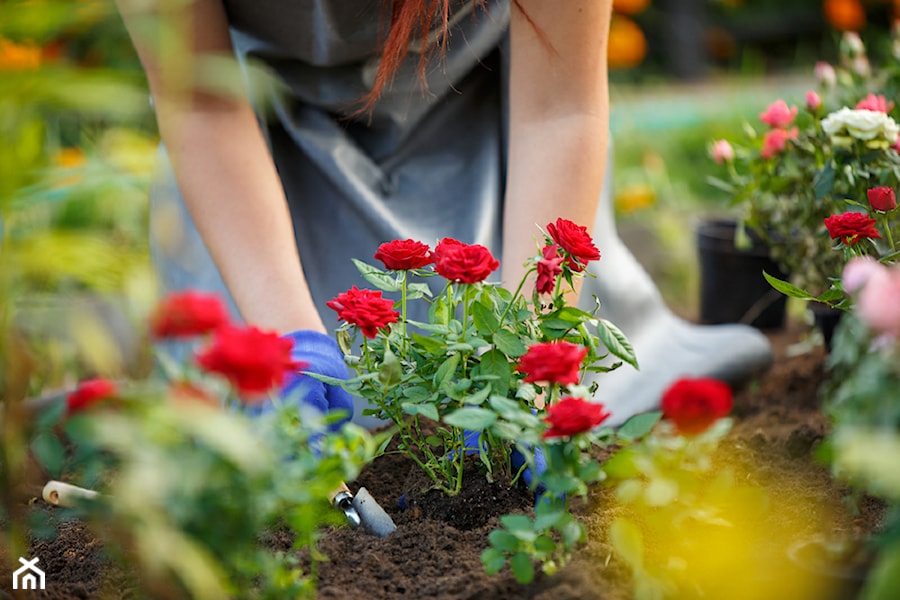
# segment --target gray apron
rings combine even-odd
[[[372,262],[376,247],[387,240],[411,238],[431,244],[443,236],[485,245],[499,255],[505,164],[505,56],[501,51],[509,21],[508,3],[491,1],[474,11],[470,2],[460,2],[453,10],[448,50],[444,59],[433,59],[427,73],[427,92],[417,77],[419,41],[411,42],[411,51],[391,87],[370,114],[349,121],[345,116],[371,87],[378,59],[379,18],[383,0],[224,0],[238,59],[259,61],[271,70],[284,89],[265,94],[270,109],[260,121],[287,197],[306,277],[325,325],[333,329],[340,323],[324,303],[353,285],[364,285],[350,258]],[[165,159],[163,172],[151,193],[151,247],[165,289],[201,288],[229,295],[185,208]],[[180,221],[181,230],[174,236],[171,228]]]

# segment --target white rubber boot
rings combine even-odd
[[[662,394],[670,384],[682,377],[714,377],[730,383],[740,382],[766,369],[772,362],[771,347],[766,337],[757,329],[743,325],[728,325],[706,326],[689,323],[673,314],[666,305],[653,281],[618,236],[613,209],[612,184],[612,162],[610,158],[594,234],[595,242],[602,255],[601,260],[590,264],[588,269],[597,278],[585,278],[581,294],[581,307],[590,311],[594,306],[594,294],[602,303],[599,315],[611,321],[622,330],[634,347],[640,368],[639,372],[627,364],[612,372],[593,375],[599,384],[595,399],[605,404],[612,414],[606,424],[619,425],[633,415],[658,408]]]

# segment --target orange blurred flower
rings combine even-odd
[[[36,69],[41,65],[42,49],[38,46],[34,44],[19,44],[4,39],[0,39],[0,70],[13,70]]]
[[[650,0],[614,0],[613,6],[613,10],[618,13],[629,15],[635,15],[644,11],[650,3]]]
[[[633,20],[618,15],[613,18],[610,29],[608,48],[608,67],[613,68],[631,68],[640,64],[646,56],[647,50],[647,43],[645,35],[639,26]]]
[[[824,14],[827,20],[836,30],[843,31],[858,31],[864,28],[866,24],[866,15],[865,10],[859,0],[825,0],[823,7]]]

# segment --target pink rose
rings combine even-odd
[[[766,124],[773,128],[785,128],[791,124],[798,112],[798,108],[794,105],[789,108],[784,100],[780,99],[771,104],[764,112],[760,114],[760,120]]]
[[[895,268],[875,270],[860,293],[856,306],[857,313],[862,321],[875,332],[888,335],[894,338],[900,338],[900,302],[896,302],[900,295],[900,268]]]
[[[837,80],[836,72],[833,66],[827,62],[821,61],[816,63],[814,70],[815,78],[823,85],[827,87],[832,87],[836,84]]]
[[[855,106],[856,110],[868,110],[876,112],[889,113],[894,106],[894,102],[888,102],[884,95],[877,95],[870,93]]]
[[[730,143],[726,140],[718,140],[713,145],[711,151],[711,155],[715,162],[719,164],[723,164],[727,162],[731,162],[734,158],[734,150]]]
[[[864,287],[871,277],[877,272],[886,269],[877,260],[869,256],[863,257],[856,257],[850,260],[843,270],[842,275],[842,286],[845,291],[852,294],[857,292]]]
[[[822,105],[822,101],[820,97],[817,92],[812,90],[807,92],[806,97],[806,108],[811,112],[815,113]]]
[[[764,136],[763,145],[760,154],[763,159],[769,159],[778,154],[784,151],[788,140],[797,138],[799,130],[795,127],[790,130],[778,129],[769,130]]]

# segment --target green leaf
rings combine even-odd
[[[612,323],[605,319],[597,319],[597,328],[598,336],[610,353],[631,365],[636,369],[639,369],[636,355],[632,346],[624,334]]]
[[[442,340],[416,333],[411,333],[410,336],[414,343],[423,349],[427,353],[440,355],[444,353],[446,345]]]
[[[504,396],[508,393],[512,374],[512,368],[505,354],[499,350],[495,349],[482,354],[479,360],[479,375],[484,376],[489,375],[497,377],[492,383],[492,388],[497,395]]]
[[[378,289],[387,292],[401,292],[401,285],[397,278],[373,266],[352,257],[353,263],[366,281]]]
[[[486,574],[493,575],[497,573],[503,568],[506,563],[506,558],[504,553],[499,549],[492,547],[488,547],[481,553],[481,561],[484,567]]]
[[[599,463],[594,460],[578,466],[578,478],[587,483],[591,483],[598,480],[603,476],[603,472]]]
[[[733,194],[735,191],[735,187],[730,183],[719,178],[712,176],[707,176],[706,180],[708,184],[729,194]]]
[[[419,414],[431,420],[436,422],[440,420],[438,409],[434,404],[420,404],[418,407]]]
[[[411,386],[403,389],[402,393],[404,397],[414,401],[423,401],[429,398],[431,394],[430,390],[423,386]]]
[[[641,438],[648,434],[659,421],[662,417],[662,411],[651,411],[653,412],[642,413],[634,416],[627,420],[616,432],[618,438],[627,441],[633,441]]]
[[[520,540],[508,532],[500,529],[496,529],[491,531],[488,537],[491,546],[501,551],[509,553],[517,552],[520,544]]]
[[[818,173],[813,182],[816,201],[820,201],[832,191],[834,187],[836,176],[836,172],[834,166],[833,161],[828,161],[823,170]]]
[[[425,297],[432,297],[432,293],[430,287],[424,283],[410,283],[407,287],[407,300],[413,300]]]
[[[534,523],[534,530],[543,531],[555,526],[560,522],[565,513],[558,510],[557,511],[545,513],[537,514]]]
[[[440,388],[450,381],[454,374],[460,361],[460,354],[453,354],[438,367],[433,380],[435,387]]]
[[[584,539],[585,535],[585,529],[579,522],[573,519],[570,515],[566,515],[568,518],[567,522],[562,526],[560,530],[565,547],[571,548]]]
[[[65,450],[62,444],[56,436],[50,433],[41,433],[32,440],[31,445],[32,451],[40,464],[53,476],[60,476],[65,460]]]
[[[510,561],[510,567],[518,583],[525,585],[532,582],[534,577],[534,568],[531,557],[526,552],[519,552],[512,557]]]
[[[610,527],[609,534],[610,541],[616,551],[625,562],[635,570],[641,569],[643,564],[643,541],[641,532],[635,524],[624,518],[620,517],[615,519]]]
[[[679,488],[676,482],[662,477],[654,477],[648,484],[644,493],[644,500],[647,505],[655,507],[664,506],[674,501],[678,496]]]
[[[429,435],[425,440],[428,445],[432,447],[443,447],[443,442],[439,437],[434,435]]]
[[[471,307],[473,322],[476,328],[481,334],[486,336],[498,330],[500,325],[497,317],[491,309],[483,304],[479,303],[473,303]]]
[[[481,431],[493,424],[497,420],[497,415],[492,411],[487,409],[476,407],[465,407],[444,416],[442,421],[451,426],[473,431]]]
[[[774,289],[789,297],[805,300],[815,300],[816,297],[786,281],[784,281],[768,274],[767,272],[763,271],[763,275],[764,277]]]
[[[523,355],[527,352],[527,348],[515,334],[506,330],[501,330],[494,333],[493,338],[493,342],[497,349],[512,358],[517,358]]]
[[[379,369],[379,373],[378,380],[386,387],[391,387],[399,383],[402,378],[402,367],[399,361],[388,345],[385,343],[384,357],[381,365]]]
[[[501,524],[512,533],[515,534],[522,532],[526,532],[533,533],[534,529],[534,523],[528,516],[521,514],[506,514],[499,517]]]
[[[548,555],[552,554],[556,549],[556,544],[553,539],[546,535],[540,535],[534,542],[535,551]]]
[[[479,405],[483,403],[490,395],[491,391],[491,385],[487,384],[483,389],[479,390],[473,394],[465,396],[463,400],[466,404],[475,405]]]
[[[419,414],[419,405],[412,403],[402,403],[401,406],[402,409],[405,414],[413,416]]]

